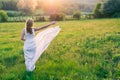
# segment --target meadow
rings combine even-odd
[[[0,80],[120,80],[120,19],[96,19],[92,20],[64,21],[60,21],[55,25],[60,25],[61,29],[61,31],[57,37],[53,40],[51,44],[47,49],[41,56],[39,60],[37,62],[35,71],[32,73],[26,73],[25,65],[24,62],[23,43],[20,39],[22,29],[23,29],[25,24],[24,22],[0,23]],[[35,26],[39,26],[47,24],[49,22],[35,22]]]

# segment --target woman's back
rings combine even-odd
[[[28,33],[26,27],[25,30],[25,35],[26,41],[33,39],[34,39],[35,33],[34,29],[32,29],[32,34]]]
[[[36,47],[35,38],[34,40],[35,34],[34,29],[32,29],[32,34],[28,33],[25,27],[25,38],[26,40],[24,42],[24,49],[27,50],[31,51],[31,50],[35,52],[36,48]]]

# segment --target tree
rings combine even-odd
[[[97,18],[101,18],[102,17],[101,8],[101,3],[98,3],[95,8],[94,11],[94,17]]]
[[[65,19],[65,14],[63,13],[54,13],[50,15],[50,20],[55,21],[53,20],[62,21]]]
[[[4,0],[6,1],[3,0],[1,1],[0,1],[2,4],[2,9],[5,10],[18,10],[17,6],[15,5],[17,5],[17,1],[15,0]],[[0,5],[1,5],[1,4],[0,3]]]
[[[107,0],[103,3],[102,12],[105,18],[106,17],[119,17],[120,15],[120,0]]]
[[[0,2],[0,10],[3,6],[3,5],[1,1]]]
[[[81,18],[81,14],[78,10],[78,12],[76,12],[73,14],[73,18],[76,19],[80,20],[79,19]]]
[[[6,22],[8,18],[8,16],[6,12],[2,10],[0,10],[0,22]]]
[[[26,14],[30,14],[33,13],[33,12],[36,8],[37,4],[36,1],[32,0],[19,0],[17,4],[18,9],[26,13]]]

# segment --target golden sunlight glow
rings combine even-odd
[[[45,2],[44,0],[45,4],[54,4],[58,1],[54,0],[45,0]]]
[[[48,0],[50,4],[51,3],[54,3],[56,1],[54,0]]]
[[[59,1],[60,0],[43,0],[41,5],[44,11],[52,12],[56,11],[60,8],[61,4]]]

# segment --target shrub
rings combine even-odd
[[[36,21],[46,21],[44,16],[36,16]]]
[[[22,16],[22,13],[18,11],[7,11],[7,15],[10,17],[13,17]]]
[[[51,20],[54,21],[52,20],[63,21],[65,18],[65,14],[63,13],[55,13],[50,15],[50,20]]]
[[[89,13],[90,14],[86,14],[85,17],[85,19],[91,19],[95,16],[94,15]]]
[[[8,16],[6,12],[2,10],[0,10],[0,22],[6,22],[8,18]]]
[[[79,19],[78,20],[81,18],[81,13],[79,12],[75,12],[73,15],[74,20],[75,19]]]

